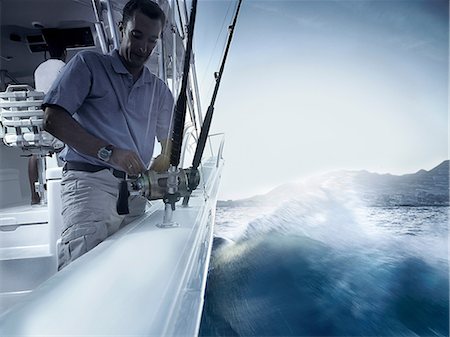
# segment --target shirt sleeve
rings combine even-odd
[[[172,125],[174,105],[174,99],[170,90],[166,87],[164,91],[163,98],[160,107],[160,112],[158,116],[156,128],[156,132],[157,140],[160,142],[170,137],[170,133],[172,129]]]
[[[65,109],[72,115],[78,110],[89,93],[91,85],[92,75],[81,52],[73,57],[62,70],[52,85],[49,91],[44,98],[43,107],[50,105],[57,105]]]

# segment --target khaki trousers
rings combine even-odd
[[[74,171],[70,170],[63,172],[61,184],[62,212],[63,223],[60,243],[58,241],[58,271],[96,246],[112,234],[144,213],[147,201],[143,196],[130,196],[129,201],[130,215],[117,215],[116,206],[120,179],[116,178],[108,169],[96,172]]]

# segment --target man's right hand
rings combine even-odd
[[[98,150],[109,143],[89,133],[63,108],[55,105],[45,107],[45,114],[44,129],[51,134],[76,150],[91,157],[98,158]],[[140,158],[135,152],[118,148],[114,148],[109,162],[130,175],[137,175],[145,171],[146,169]]]
[[[121,168],[125,172],[130,175],[137,175],[145,171],[146,169],[139,157],[135,152],[128,150],[118,148],[114,148],[109,162],[115,166]]]

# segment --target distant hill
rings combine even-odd
[[[349,188],[356,192],[363,201],[369,206],[449,206],[449,160],[446,160],[434,168],[428,171],[424,170],[420,170],[416,173],[397,176],[398,175],[371,173],[367,171],[342,171],[329,173],[316,178],[315,180],[320,182],[320,187]],[[239,200],[218,201],[218,207],[253,206],[262,205],[282,201],[295,196],[302,192],[302,188],[301,184],[293,183],[288,183],[278,187],[266,194]]]
[[[353,175],[353,181],[356,187],[360,192],[367,203],[374,206],[449,206],[449,161],[447,160],[436,167],[429,171],[421,170],[413,174],[408,174],[399,176],[389,175],[380,175],[375,173],[361,172]]]

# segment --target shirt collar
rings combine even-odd
[[[115,71],[120,74],[129,74],[128,70],[126,68],[122,62],[121,60],[117,49],[113,50],[110,54],[112,57],[112,65]]]
[[[145,65],[141,74],[139,77],[136,82],[136,85],[140,86],[145,84],[148,83],[152,82],[152,76],[149,70]]]
[[[130,74],[122,62],[119,53],[117,49],[114,49],[110,54],[112,57],[112,64],[113,68],[117,73],[122,74]],[[138,86],[143,85],[146,83],[152,82],[152,77],[149,70],[146,66],[144,66],[143,71],[137,80],[136,83]]]

